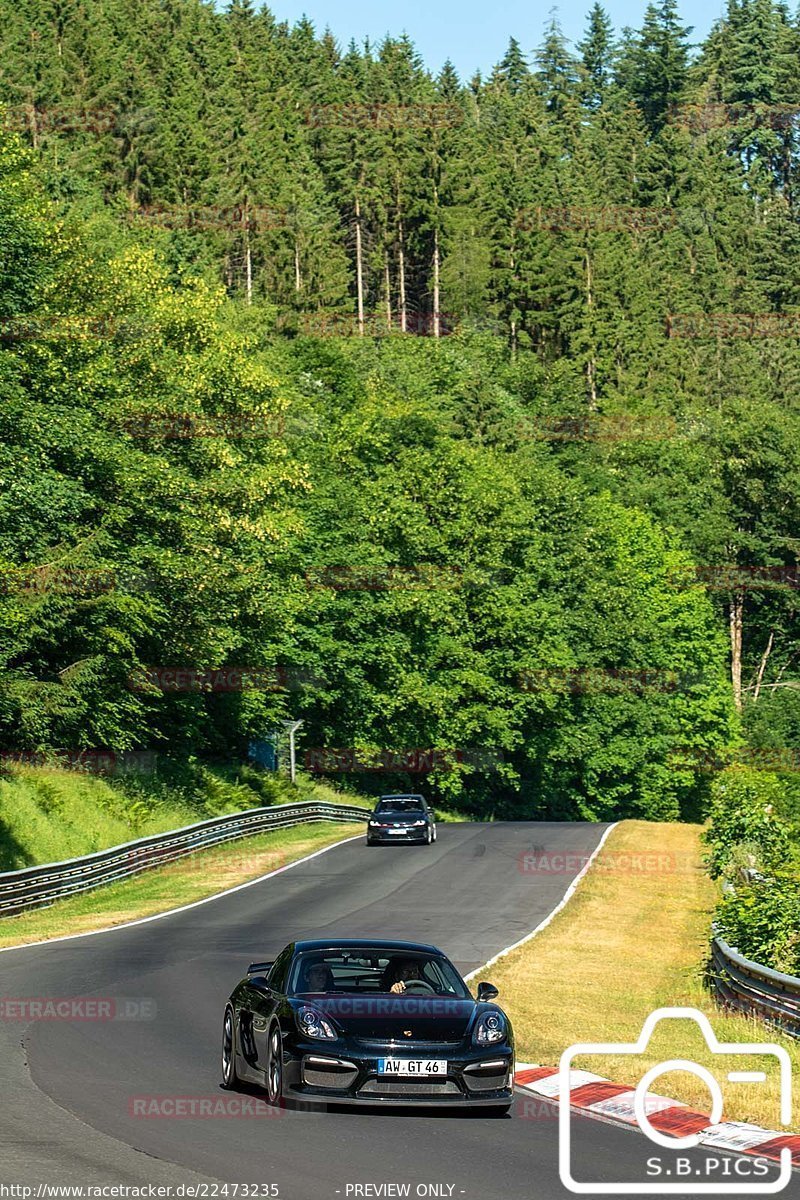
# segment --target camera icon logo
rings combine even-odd
[[[589,1182],[576,1180],[573,1175],[571,1110],[570,1103],[570,1069],[575,1058],[590,1055],[641,1055],[646,1051],[657,1023],[667,1019],[691,1020],[698,1026],[712,1054],[758,1057],[770,1056],[777,1060],[780,1080],[779,1121],[787,1128],[791,1121],[791,1061],[786,1049],[774,1043],[726,1043],[718,1040],[706,1015],[693,1008],[669,1007],[656,1010],[647,1018],[637,1041],[633,1043],[580,1043],[569,1047],[561,1056],[559,1067],[559,1173],[563,1186],[574,1194],[594,1195],[655,1194],[741,1195],[752,1194],[776,1194],[788,1185],[792,1172],[792,1154],[788,1147],[781,1148],[779,1176],[771,1181],[756,1183],[740,1179],[735,1182],[696,1182],[693,1177],[682,1178],[680,1182],[645,1181],[639,1182]],[[658,1064],[643,1074],[634,1092],[633,1111],[638,1128],[653,1143],[669,1151],[692,1149],[703,1145],[703,1132],[680,1137],[669,1136],[654,1128],[648,1112],[648,1090],[659,1077],[673,1071],[689,1072],[701,1079],[708,1087],[712,1102],[708,1126],[720,1124],[723,1113],[723,1094],[719,1081],[708,1068],[687,1059],[673,1059]],[[766,1083],[764,1070],[728,1071],[725,1077],[731,1083]]]

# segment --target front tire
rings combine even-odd
[[[223,1025],[222,1054],[222,1087],[228,1090],[236,1090],[239,1082],[236,1070],[235,1051],[235,1020],[232,1007],[228,1005],[225,1010]]]
[[[266,1071],[266,1089],[268,1102],[272,1107],[280,1104],[282,1097],[283,1065],[282,1052],[282,1040],[278,1024],[274,1023],[270,1029],[268,1041],[268,1057]]]

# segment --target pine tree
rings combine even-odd
[[[501,80],[505,83],[510,93],[514,96],[523,85],[530,72],[519,43],[515,38],[510,37],[506,53],[495,71],[494,78]]]
[[[588,27],[585,37],[577,46],[583,71],[582,86],[581,90],[583,101],[590,110],[595,110],[600,107],[610,84],[614,53],[613,38],[613,29],[609,16],[598,0],[590,10]]]
[[[562,114],[569,103],[577,94],[579,79],[578,64],[574,57],[568,50],[567,43],[557,19],[553,16],[548,25],[544,41],[535,54],[537,67],[535,77],[548,112],[556,116]]]
[[[688,75],[690,27],[684,27],[679,21],[677,0],[661,0],[660,5],[648,4],[642,29],[634,43],[628,85],[631,95],[643,112],[651,130],[657,132],[679,105],[683,97]]]

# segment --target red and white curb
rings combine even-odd
[[[752,1124],[729,1121],[712,1124],[708,1115],[692,1110],[684,1103],[647,1092],[645,1108],[651,1127],[660,1133],[682,1137],[697,1135],[701,1144],[712,1148],[778,1160],[784,1146],[791,1149],[793,1167],[800,1168],[800,1135],[767,1130]],[[570,1106],[591,1115],[620,1122],[632,1126],[637,1125],[634,1109],[635,1090],[584,1070],[571,1070],[569,1074],[570,1084]],[[556,1068],[517,1063],[514,1078],[514,1085],[558,1104],[561,1078]]]

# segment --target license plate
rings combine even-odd
[[[384,1075],[423,1076],[447,1076],[447,1060],[427,1060],[393,1059],[378,1059],[378,1073]]]
[[[404,829],[390,829],[388,831],[390,835],[404,835],[407,831]]]

